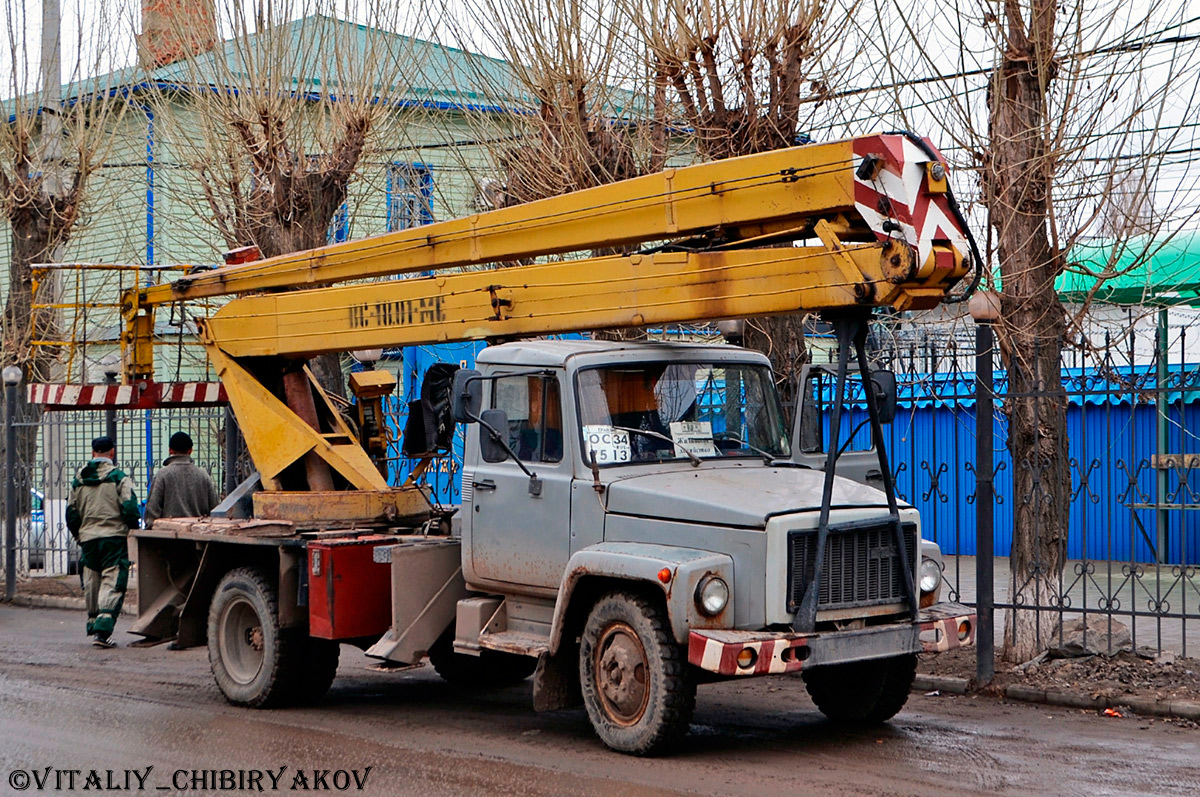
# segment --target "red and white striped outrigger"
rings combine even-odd
[[[83,385],[38,383],[30,384],[27,389],[29,402],[49,410],[124,409],[131,410],[182,407],[217,406],[228,404],[228,399],[224,387],[218,382],[190,382],[158,383],[150,381],[140,381],[126,385],[90,384]]]

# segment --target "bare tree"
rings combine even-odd
[[[634,25],[648,40],[649,68],[659,82],[670,87],[684,124],[693,133],[697,154],[703,159],[718,159],[789,147],[807,141],[806,129],[842,74],[837,64],[847,16],[822,0],[646,0],[630,6]],[[800,371],[808,359],[802,314],[747,319],[743,343],[769,356],[786,406],[794,408]]]
[[[491,132],[479,136],[488,142],[489,160],[498,167],[499,191],[493,192],[489,205],[517,204],[618,181],[661,170],[680,142],[670,140],[665,86],[644,71],[639,39],[623,26],[623,5],[585,0],[469,0],[465,18],[453,25],[459,41],[466,49],[488,45],[497,46],[505,62],[503,70],[473,68],[468,80],[507,106],[498,115],[477,116],[475,122]],[[608,339],[644,339],[646,331],[638,329],[594,330],[595,336]],[[594,257],[618,253],[620,249],[604,248],[590,252]],[[490,41],[478,41],[481,30]],[[490,66],[475,60],[475,66]]]
[[[899,125],[933,131],[952,143],[960,164],[972,169],[991,235],[988,256],[999,276],[1003,315],[997,327],[1009,385],[1004,407],[1008,423],[1007,445],[1014,462],[1013,603],[1027,608],[1008,613],[1005,657],[1022,662],[1049,646],[1062,597],[1072,483],[1061,361],[1064,346],[1090,346],[1078,332],[1087,301],[1068,314],[1055,291],[1055,281],[1068,267],[1073,247],[1101,231],[1111,236],[1113,256],[1107,269],[1091,270],[1098,290],[1105,280],[1122,275],[1112,266],[1135,245],[1148,256],[1180,222],[1181,208],[1154,200],[1156,192],[1177,191],[1178,183],[1163,170],[1173,150],[1194,133],[1197,55],[1195,44],[1172,36],[1187,15],[1173,3],[1155,2],[1134,7],[1048,0],[1006,0],[1002,3],[954,3],[915,15],[907,3],[877,2],[861,39],[883,66],[879,75]],[[1126,213],[1133,224],[1111,225],[1115,211]],[[959,45],[949,46],[940,31],[955,31]],[[1119,209],[1113,207],[1114,188],[1120,194]]]
[[[332,223],[348,224],[348,218],[340,218],[350,182],[358,175],[364,153],[375,145],[382,124],[397,111],[392,100],[404,91],[401,79],[407,64],[406,40],[393,32],[399,21],[398,3],[371,4],[366,25],[347,20],[352,3],[341,9],[335,0],[223,0],[216,9],[219,22],[230,36],[211,51],[190,55],[174,67],[186,77],[181,81],[156,81],[152,105],[166,143],[193,173],[198,186],[184,186],[177,198],[194,206],[230,248],[255,245],[266,258],[327,244]],[[341,367],[336,355],[314,360],[314,370],[327,390],[343,394]]]
[[[823,102],[828,91],[823,58],[836,42],[838,28],[826,2],[815,0],[650,0],[639,9],[638,24],[650,43],[653,70],[676,94],[686,121],[695,134],[700,157],[718,159],[790,147],[802,140],[805,107]]]
[[[55,311],[34,306],[32,265],[56,261],[78,227],[94,175],[100,169],[127,104],[119,96],[119,75],[98,76],[122,56],[115,51],[124,37],[120,5],[76,6],[69,30],[75,30],[74,37],[54,36],[53,19],[41,53],[30,52],[35,26],[26,16],[24,3],[6,3],[6,66],[8,70],[4,121],[0,123],[0,207],[11,234],[7,270],[7,290],[0,330],[0,365],[19,365],[30,382],[51,379],[56,352],[42,342],[54,339]],[[20,396],[17,419],[25,423],[18,432],[18,462],[31,463],[36,445],[36,424],[41,412]],[[61,78],[63,70],[68,76],[65,98]],[[53,296],[53,290],[45,289],[41,296]],[[61,57],[68,59],[65,71],[61,67]]]
[[[670,154],[663,86],[650,83],[636,54],[637,39],[621,26],[621,5],[587,0],[469,0],[464,17],[453,24],[457,39],[467,48],[489,45],[497,48],[506,62],[503,69],[475,68],[468,77],[471,83],[506,104],[500,119],[476,117],[489,131],[503,129],[506,136],[487,135],[492,162],[498,165],[504,185],[503,201],[515,204],[605,184],[660,170]],[[477,60],[476,66],[491,67]]]

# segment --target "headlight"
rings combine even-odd
[[[921,593],[931,593],[938,587],[941,577],[941,569],[937,561],[926,557],[922,562],[920,570],[919,588]]]
[[[702,579],[697,588],[695,598],[697,604],[703,613],[710,616],[714,616],[722,612],[727,605],[729,598],[729,589],[727,583],[719,577],[710,575]]]

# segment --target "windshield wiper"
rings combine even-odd
[[[672,438],[657,432],[635,428],[611,425],[612,429],[634,433],[641,434],[665,441],[671,444],[674,449],[683,451],[691,461],[693,467],[698,467],[701,463],[700,458],[695,455],[685,447],[677,443]]]
[[[772,464],[777,458],[776,456],[743,440],[735,434],[728,432],[720,432],[713,435],[714,439],[724,439],[729,440],[747,448],[757,453],[764,458],[766,464]]]

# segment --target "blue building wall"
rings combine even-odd
[[[407,419],[409,402],[418,399],[425,373],[434,363],[452,363],[464,368],[475,368],[476,355],[487,346],[483,341],[408,347],[387,352],[386,357],[402,361],[401,380],[395,395],[389,398],[386,408],[393,441],[389,447],[389,483],[395,485],[403,484],[410,476],[416,461],[402,458],[400,454],[400,438]],[[463,459],[464,428],[460,423],[456,430],[451,454],[435,460],[418,481],[429,487],[434,501],[442,505],[461,504],[461,471]],[[582,339],[582,334],[552,336],[559,339]]]
[[[476,355],[487,345],[483,342],[460,343],[410,347],[389,354],[393,357],[399,356],[403,365],[396,395],[390,398],[387,407],[389,423],[394,441],[389,447],[390,468],[389,483],[399,485],[408,480],[416,461],[400,457],[400,437],[407,419],[409,402],[418,399],[425,372],[435,363],[453,363],[465,368],[474,368]],[[456,429],[452,453],[448,456],[436,459],[421,477],[421,482],[429,487],[434,501],[442,506],[461,503],[461,468],[463,460],[464,429],[461,423]]]

